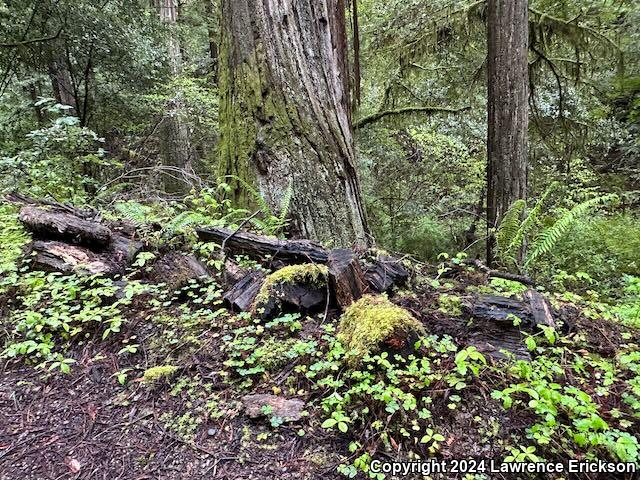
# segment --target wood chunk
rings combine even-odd
[[[509,356],[503,352],[508,352],[514,355],[516,359],[523,360],[531,360],[530,354],[524,342],[523,334],[517,328],[512,326],[504,328],[495,325],[493,326],[488,326],[471,334],[468,341],[470,345],[474,345],[482,353],[496,359],[505,359]]]
[[[352,250],[346,249],[334,249],[329,253],[327,266],[329,271],[329,281],[337,301],[341,308],[345,308],[358,299],[363,295],[365,289],[364,276],[360,266],[358,258]]]
[[[266,274],[261,271],[253,271],[246,275],[239,281],[227,292],[223,295],[223,300],[236,311],[249,311],[264,281]]]
[[[535,324],[538,325],[544,325],[555,328],[555,322],[549,305],[545,297],[539,292],[533,289],[531,289],[524,293],[524,299],[528,300],[532,317]]]
[[[20,211],[19,218],[34,235],[43,239],[63,240],[73,244],[101,249],[108,247],[112,238],[112,234],[109,228],[98,222],[84,219],[70,213],[58,211],[50,211],[32,206],[25,206]]]
[[[245,277],[248,273],[248,269],[240,267],[237,263],[229,259],[224,262],[224,269],[223,267],[224,276],[224,280],[225,284],[233,286]]]
[[[387,255],[380,255],[374,264],[365,268],[364,276],[369,286],[376,292],[381,293],[388,291],[395,285],[401,285],[405,283],[409,277],[409,273],[399,260]]]
[[[489,295],[482,295],[477,298],[469,305],[471,314],[473,318],[513,325],[513,316],[517,316],[523,322],[532,323],[532,317],[527,303],[516,299],[506,297]]]
[[[246,395],[241,398],[246,414],[251,418],[257,418],[266,416],[273,417],[279,417],[285,422],[291,422],[301,420],[302,414],[305,404],[302,400],[296,399],[288,399],[274,395],[268,394],[256,394],[254,395]],[[263,411],[263,407],[269,407],[270,412],[268,415]]]
[[[211,227],[195,229],[200,240],[208,242],[214,242],[222,246],[226,239],[225,248],[235,253],[240,253],[248,255],[253,258],[263,258],[268,255],[276,259],[281,259],[289,263],[305,263],[309,262],[320,263],[326,263],[328,258],[328,251],[317,243],[307,240],[281,240],[246,232],[238,232],[224,228]]]
[[[150,274],[150,279],[157,283],[164,283],[172,290],[176,290],[181,288],[188,284],[189,280],[210,277],[209,273],[205,266],[194,256],[176,252],[170,252],[156,262]]]
[[[290,311],[298,311],[304,313],[319,309],[326,304],[327,298],[327,287],[308,284],[285,283],[272,286],[269,298],[255,305],[255,313],[263,320],[274,318]]]
[[[119,257],[110,251],[96,253],[86,247],[71,245],[58,241],[51,240],[47,241],[36,241],[31,244],[31,250],[36,253],[31,265],[33,269],[54,272],[89,274],[99,274],[112,275],[124,273],[129,263],[126,259]]]
[[[126,237],[119,234],[114,234],[111,243],[107,249],[115,255],[117,260],[124,262],[128,265],[132,263],[137,255],[143,249],[143,243]]]

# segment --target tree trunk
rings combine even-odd
[[[173,97],[168,104],[166,113],[162,123],[162,136],[161,147],[164,166],[169,168],[162,176],[164,187],[167,192],[176,193],[188,190],[188,177],[184,174],[192,171],[192,157],[193,151],[191,147],[190,134],[185,111],[185,107],[182,92],[177,88]],[[169,37],[167,42],[168,54],[173,79],[177,78],[182,72],[182,56],[179,40],[177,36],[176,27],[178,13],[177,0],[157,0],[157,5],[161,21],[168,25]]]
[[[347,47],[344,0],[222,0],[222,35],[220,65],[221,172],[232,177],[238,199],[246,201],[246,188],[236,178],[255,186],[274,212],[278,212],[284,199],[291,195],[289,207],[290,233],[337,246],[366,243],[368,230],[356,169],[348,86]]]
[[[504,215],[514,201],[526,197],[528,153],[527,133],[528,129],[528,0],[488,0],[487,34],[488,42],[488,131],[487,146],[488,152],[487,175],[487,212],[488,230],[498,226]],[[487,264],[492,265],[495,240],[490,234],[487,241]]]

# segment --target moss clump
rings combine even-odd
[[[272,294],[274,287],[283,284],[291,283],[321,286],[325,285],[328,275],[328,268],[324,265],[304,264],[283,267],[270,275],[266,278],[255,300],[255,306],[267,301]]]
[[[348,361],[352,364],[364,356],[374,353],[379,347],[382,342],[390,337],[399,335],[407,337],[425,335],[424,327],[406,310],[390,302],[386,296],[378,296],[366,295],[349,307],[342,316],[339,327],[338,339],[348,352]]]
[[[147,385],[152,386],[158,383],[160,380],[169,378],[175,374],[179,368],[178,366],[170,365],[164,365],[160,366],[152,367],[144,371],[143,378],[143,382]]]

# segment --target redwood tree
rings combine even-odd
[[[515,200],[526,198],[528,153],[528,17],[528,0],[488,0],[487,36],[488,42],[488,132],[487,145],[488,153],[487,176],[487,220],[489,229],[497,227],[506,212]],[[494,239],[490,234],[487,243],[487,263],[491,264],[493,260]]]
[[[294,234],[339,246],[366,243],[367,223],[357,175],[349,96],[349,83],[344,0],[222,0],[222,34],[219,78],[221,93],[220,117],[221,129],[221,173],[243,180],[237,186],[240,191],[244,182],[254,185],[273,210],[277,210],[285,197],[292,193],[289,211],[290,229]]]
[[[170,172],[165,172],[162,177],[165,190],[169,192],[182,192],[187,190],[187,176],[192,169],[193,157],[193,149],[191,145],[190,135],[183,95],[180,88],[176,88],[171,99],[167,104],[166,112],[161,124],[161,147],[164,166],[172,168]],[[177,80],[182,70],[182,56],[179,39],[177,33],[178,0],[155,0],[161,21],[167,26],[167,49],[172,78]]]

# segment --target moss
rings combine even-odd
[[[462,315],[462,300],[459,296],[446,294],[441,294],[438,299],[439,307],[439,311],[446,314],[451,316],[458,317]]]
[[[366,295],[351,305],[342,315],[339,327],[338,339],[346,349],[350,358],[349,363],[353,364],[356,360],[366,355],[375,353],[381,343],[391,335],[399,333],[425,335],[424,327],[406,310],[390,302],[386,296],[378,296]]]
[[[176,373],[179,368],[178,366],[168,365],[164,365],[160,366],[152,367],[144,371],[143,378],[143,382],[147,385],[151,386],[154,385],[163,379],[168,379]]]
[[[268,276],[265,280],[255,300],[255,305],[259,305],[268,300],[272,293],[275,286],[283,284],[292,283],[321,286],[326,284],[326,280],[328,275],[328,268],[324,265],[304,264],[294,265],[284,267]]]

